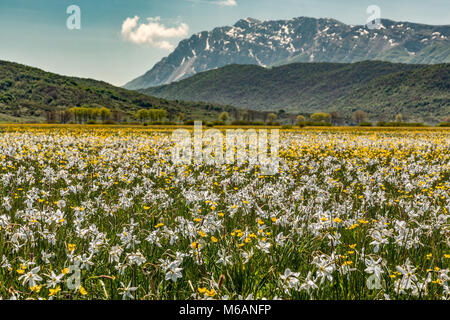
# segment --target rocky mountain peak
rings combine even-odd
[[[200,32],[180,42],[177,48],[168,56],[155,65],[149,72],[125,85],[126,89],[139,89],[166,84],[183,79],[198,73],[231,64],[252,64],[267,67],[297,62],[336,62],[347,63],[368,60],[378,60],[394,62],[429,64],[450,62],[450,26],[436,26],[386,20],[382,20],[382,28],[373,30],[361,25],[347,25],[334,19],[328,18],[319,19],[307,17],[299,17],[288,20],[275,20],[261,21],[251,18],[241,19],[232,26],[218,27],[211,31]]]

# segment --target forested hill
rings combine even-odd
[[[424,65],[403,64],[375,61],[365,61],[351,64],[331,63],[297,63],[271,68],[265,68],[253,65],[232,65],[204,72],[172,84],[141,90],[140,92],[159,97],[233,105],[237,107],[258,110],[285,110],[292,113],[311,113],[319,111],[338,111],[349,117],[354,110],[362,110],[367,112],[371,120],[392,120],[399,112],[411,120],[431,123],[440,121],[450,114],[450,64]]]
[[[35,68],[11,62],[0,61],[0,121],[14,122],[41,121],[45,118],[46,113],[78,106],[106,107],[112,110],[120,110],[125,116],[133,114],[139,109],[161,108],[167,110],[169,117],[176,117],[182,112],[187,118],[210,119],[217,119],[218,114],[223,111],[231,112],[235,109],[230,106],[222,106],[209,103],[192,103],[181,101],[170,101],[163,98],[156,98],[136,92],[117,87],[101,81],[63,76],[48,72]]]

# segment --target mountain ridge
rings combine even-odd
[[[271,20],[261,21],[249,18],[239,20],[232,26],[217,27],[210,31],[203,31],[181,41],[176,49],[143,75],[125,84],[125,88],[136,90],[165,84],[184,79],[197,73],[214,69],[230,64],[253,64],[263,66],[274,66],[297,62],[336,62],[349,63],[367,60],[378,60],[394,62],[402,62],[414,64],[421,63],[433,64],[438,63],[450,63],[450,25],[435,26],[408,22],[397,22],[382,18],[382,29],[371,30],[361,25],[348,25],[331,18],[319,18],[299,17],[288,20]]]

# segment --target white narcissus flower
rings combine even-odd
[[[311,271],[309,271],[307,276],[304,281],[300,286],[300,290],[305,290],[309,295],[311,290],[315,290],[319,288],[315,281],[312,277],[312,275]]]
[[[62,280],[64,276],[64,274],[62,274],[56,275],[53,270],[50,275],[47,277],[51,278],[47,281],[47,284],[48,288],[55,288]]]
[[[233,263],[231,261],[231,256],[226,254],[226,252],[227,251],[223,250],[218,253],[219,255],[219,259],[215,262],[219,264],[223,264],[224,266],[228,265],[232,265]]]
[[[19,277],[19,280],[22,280],[23,285],[29,284],[29,287],[35,287],[37,283],[38,282],[42,281],[42,277],[38,275],[39,270],[40,272],[40,267],[35,267],[35,268]]]
[[[181,262],[179,261],[176,261],[172,262],[167,266],[165,280],[171,280],[174,282],[178,281],[177,280],[177,279],[182,278],[182,274],[183,268],[180,268],[179,266]]]
[[[369,257],[369,259],[365,259],[366,268],[365,271],[366,272],[370,274],[374,274],[378,280],[381,280],[381,275],[384,273],[383,268],[383,259],[381,258],[375,261],[372,257]]]
[[[287,283],[289,289],[294,288],[296,289],[297,288],[299,284],[299,280],[298,278],[300,274],[297,272],[293,272],[289,269],[286,269],[284,275],[280,275],[280,277],[283,281]]]
[[[12,207],[11,204],[11,199],[8,197],[3,197],[3,207],[6,211],[10,211]]]
[[[122,295],[122,299],[125,300],[128,298],[133,300],[134,299],[135,299],[132,293],[138,290],[138,287],[131,287],[131,280],[127,286],[125,286],[121,281],[120,285],[121,283],[122,288],[118,289],[120,290]]]

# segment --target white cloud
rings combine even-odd
[[[237,1],[235,0],[188,0],[186,1],[192,2],[196,4],[201,3],[205,3],[214,4],[223,7],[233,7],[238,5]]]
[[[219,1],[214,1],[214,3],[218,4],[220,6],[227,6],[231,7],[233,6],[237,6],[237,4],[236,0],[217,0]]]
[[[121,34],[122,34],[123,38],[137,44],[148,44],[161,49],[170,50],[174,50],[174,45],[169,42],[168,39],[184,37],[188,35],[189,27],[186,23],[181,23],[176,27],[167,27],[160,22],[160,17],[147,18],[147,23],[139,23],[140,17],[136,16],[133,18],[128,18],[123,22]]]

